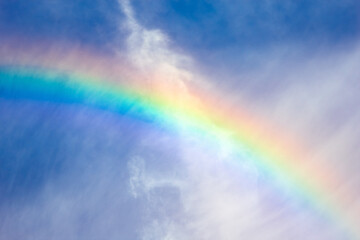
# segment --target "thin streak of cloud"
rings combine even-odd
[[[129,31],[129,35],[127,38],[127,42],[126,55],[137,67],[147,75],[151,74],[151,77],[157,81],[163,81],[159,84],[165,84],[166,87],[173,86],[174,90],[186,91],[185,83],[194,79],[194,74],[190,69],[193,63],[192,59],[190,57],[180,53],[170,47],[171,42],[167,36],[160,29],[154,29],[150,30],[145,28],[138,23],[129,0],[124,0],[119,2],[120,5],[126,17],[123,27]]]

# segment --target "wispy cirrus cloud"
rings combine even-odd
[[[254,113],[268,120],[270,124],[281,126],[280,130],[291,133],[299,138],[299,144],[307,145],[309,153],[320,157],[324,164],[334,169],[338,167],[345,169],[339,172],[339,176],[346,176],[347,166],[354,166],[355,158],[347,158],[347,164],[340,160],[346,151],[350,151],[357,156],[350,148],[359,140],[359,135],[353,132],[358,113],[355,106],[359,99],[354,94],[352,89],[357,89],[356,80],[359,74],[354,66],[358,57],[356,45],[346,49],[338,48],[329,54],[324,53],[312,54],[305,49],[297,55],[290,54],[299,50],[299,45],[290,43],[287,48],[276,48],[272,51],[258,52],[255,56],[263,64],[251,69],[242,68],[226,76],[219,75],[215,77],[225,77],[232,89],[226,86],[219,90],[228,93],[227,99],[231,99],[233,105],[246,103],[248,106],[238,106],[251,108]],[[322,220],[306,209],[300,210],[300,206],[288,199],[267,185],[271,185],[257,168],[246,160],[231,154],[231,148],[221,155],[213,154],[221,151],[223,143],[213,152],[204,149],[204,142],[198,142],[185,134],[179,134],[180,142],[177,149],[185,163],[186,178],[177,179],[182,185],[168,183],[179,192],[180,206],[178,212],[178,218],[183,220],[182,224],[169,218],[157,219],[155,214],[147,226],[153,226],[155,233],[144,232],[143,239],[193,239],[195,235],[197,239],[238,239],[242,237],[254,239],[301,239],[305,238],[328,239],[337,239],[342,237],[342,232],[332,228],[330,223]],[[150,42],[165,43],[169,38],[159,30],[154,30],[153,35],[141,34],[143,28],[134,19],[134,13],[126,1],[125,10],[131,18],[129,25],[133,31],[128,40],[130,58],[143,69],[144,65],[158,64],[168,57],[176,71],[184,71],[177,61],[172,61],[171,48],[166,44],[154,44],[151,52],[147,50]],[[207,80],[209,84],[219,85],[223,79],[215,78],[209,74]],[[143,189],[149,189],[146,183],[157,181],[153,178],[142,181]],[[233,172],[227,162],[241,162]],[[349,115],[334,117],[340,109],[345,110]],[[354,180],[346,177],[342,180],[343,187]],[[349,188],[356,199],[356,183]],[[138,47],[143,46],[143,50],[139,49],[131,51],[131,43]],[[342,92],[349,92],[349,95],[338,96]],[[206,67],[201,71],[207,72]],[[171,162],[171,153],[168,157]]]

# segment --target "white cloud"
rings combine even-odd
[[[140,25],[136,19],[135,14],[132,8],[129,0],[123,0],[119,2],[126,17],[123,27],[129,32],[126,42],[127,47],[125,51],[128,59],[143,73],[142,77],[148,81],[159,90],[168,92],[171,91],[174,95],[178,91],[186,92],[186,82],[194,80],[195,76],[194,72],[190,69],[194,63],[190,57],[169,46],[171,45],[170,39],[160,29],[147,29]]]
[[[156,212],[161,196],[154,194],[156,189],[169,186],[180,192],[177,197],[180,204],[175,220],[165,212],[161,214],[150,214],[143,233],[143,239],[230,239],[302,239],[306,238],[323,239],[338,238],[337,230],[330,229],[330,225],[323,223],[307,209],[302,209],[285,197],[282,201],[281,193],[265,186],[268,182],[261,177],[258,169],[243,156],[241,157],[232,152],[232,146],[222,142],[214,149],[209,148],[206,141],[196,139],[185,131],[180,131],[178,150],[181,154],[181,161],[185,162],[186,176],[175,179],[153,173],[146,169],[146,159],[135,158],[129,163],[130,178],[129,187],[133,197],[146,196],[149,212]],[[318,144],[311,150],[327,157],[338,158],[345,155],[340,151],[358,140],[359,136],[352,132],[359,113],[356,109],[357,104],[351,107],[353,112],[344,126],[329,139],[325,134],[316,135],[315,129],[323,126],[331,126],[333,119],[328,119],[327,114],[335,106],[341,107],[349,100],[357,102],[352,85],[359,75],[355,65],[359,56],[358,51],[352,54],[335,53],[330,56],[309,56],[312,61],[303,61],[308,57],[302,55],[302,60],[297,62],[289,62],[285,54],[279,57],[275,51],[266,59],[278,59],[251,75],[255,82],[272,81],[280,86],[281,91],[276,91],[269,85],[269,94],[264,97],[259,93],[254,95],[248,94],[241,95],[242,104],[248,102],[248,107],[264,118],[281,127],[286,132],[292,132],[301,138]],[[127,56],[145,75],[149,76],[148,80],[160,83],[165,91],[186,91],[186,84],[196,75],[191,67],[193,63],[190,58],[171,48],[171,42],[161,30],[148,30],[138,23],[129,1],[120,1],[127,18],[125,26],[130,32],[127,41]],[[251,86],[239,84],[239,89],[233,89],[232,93],[252,91]],[[340,94],[350,91],[352,95],[348,97]],[[236,104],[236,97],[229,96]],[[162,202],[164,209],[168,202]],[[342,161],[337,161],[340,167]]]

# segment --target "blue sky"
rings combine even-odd
[[[77,43],[93,45],[99,47],[105,47],[107,43],[112,41],[117,33],[119,19],[121,19],[121,12],[116,1],[19,1],[6,1],[1,1],[0,23],[1,35],[5,36],[14,34],[31,38],[43,38],[55,41],[63,40]]]
[[[275,0],[265,1],[233,1],[229,0],[219,1],[180,1],[174,0],[166,1],[162,0],[149,2],[145,0],[133,0],[132,4],[138,21],[147,28],[154,29],[160,29],[170,36],[174,44],[189,51],[216,51],[230,48],[240,50],[266,47],[291,42],[309,44],[314,47],[324,44],[329,46],[357,39],[359,32],[359,4],[357,0],[336,1],[306,0],[287,2]],[[28,36],[32,38],[48,38],[54,40],[62,39],[67,41],[93,45],[100,48],[104,48],[118,40],[119,30],[119,22],[123,21],[123,14],[116,1],[68,1],[17,1],[5,0],[1,2],[0,27],[2,35],[16,34]]]
[[[134,7],[139,19],[146,27],[163,29],[176,43],[190,48],[211,49],[224,48],[238,46],[245,48],[261,47],[291,41],[316,41],[334,43],[356,37],[359,33],[358,22],[358,1],[316,1],[305,0],[288,2],[280,1],[206,1],[158,1],[150,6],[148,1],[134,0]]]
[[[158,87],[180,104],[185,102],[177,97],[192,95],[192,84],[216,95],[216,99],[235,109],[244,109],[270,125],[272,130],[292,135],[308,152],[308,162],[328,166],[341,176],[341,186],[332,193],[341,197],[343,189],[347,189],[353,200],[350,213],[360,209],[359,199],[360,179],[359,174],[360,106],[360,70],[358,66],[360,59],[360,2],[356,0],[301,0],[295,1],[267,0],[131,0],[52,0],[26,1],[0,0],[0,72],[11,65],[46,65],[89,73],[98,67],[105,80],[116,78],[120,84],[131,79],[132,70],[144,86]],[[284,189],[278,189],[274,179],[255,164],[248,149],[233,145],[226,140],[234,133],[224,130],[224,136],[210,140],[190,132],[183,126],[177,126],[171,134],[152,122],[137,121],[125,114],[120,116],[110,112],[93,109],[89,106],[22,100],[9,99],[5,92],[13,93],[13,89],[1,89],[12,85],[4,85],[0,78],[0,216],[0,239],[23,239],[88,240],[95,239],[165,240],[312,239],[347,239],[347,233],[338,222],[334,223]],[[64,73],[55,78],[67,82],[70,78]],[[118,76],[116,71],[102,73],[101,69],[114,69],[125,75]]]

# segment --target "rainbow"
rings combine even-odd
[[[275,184],[305,202],[310,204],[313,208],[330,218],[335,224],[349,232],[349,236],[355,239],[360,238],[360,230],[357,225],[360,219],[357,213],[351,212],[349,208],[352,203],[351,193],[342,192],[337,194],[333,189],[339,189],[341,180],[336,172],[311,160],[313,156],[305,150],[301,148],[299,143],[272,125],[264,123],[261,118],[242,107],[235,107],[228,103],[211,90],[203,90],[194,83],[188,83],[185,89],[179,89],[171,83],[160,81],[161,84],[143,81],[154,76],[145,77],[128,70],[125,65],[115,60],[100,56],[93,56],[86,52],[68,50],[69,54],[59,53],[31,59],[34,54],[34,50],[27,54],[20,52],[5,52],[4,47],[0,52],[4,56],[13,56],[7,59],[0,59],[0,98],[16,100],[20,99],[55,102],[63,104],[82,105],[131,117],[141,121],[150,122],[161,126],[169,131],[175,131],[180,128],[193,133],[197,136],[231,143],[240,153],[246,148],[247,156],[260,170],[270,174],[273,178]],[[120,70],[115,66],[123,66]]]

